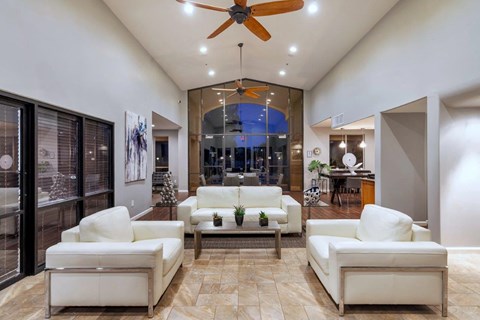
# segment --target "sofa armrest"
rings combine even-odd
[[[134,237],[135,241],[152,239],[163,238],[176,238],[181,239],[183,244],[184,236],[184,221],[132,221],[132,225],[134,233]]]
[[[76,243],[68,242],[61,242],[47,249],[46,254],[46,268],[142,268],[162,268],[162,264],[157,262],[163,260],[163,244],[160,242],[114,242],[80,242]]]
[[[351,238],[356,238],[356,232],[359,221],[358,219],[310,219],[306,221],[306,236],[307,238],[312,235],[318,235],[333,236]]]
[[[446,248],[434,242],[426,241],[421,242],[349,242],[329,243],[330,272],[342,266],[365,266],[388,267],[430,267],[447,266],[447,252]]]
[[[415,242],[416,241],[431,241],[431,231],[423,227],[413,224],[412,227],[412,236],[411,240]]]
[[[193,231],[191,227],[190,219],[192,215],[192,213],[198,209],[198,205],[197,198],[196,196],[191,196],[184,201],[179,204],[177,208],[177,216],[178,220],[180,220],[184,222],[184,231],[189,233],[193,233]]]
[[[80,235],[79,226],[75,226],[75,227],[69,229],[62,232],[61,235],[61,241],[64,242],[80,242]]]
[[[287,232],[292,233],[302,233],[302,209],[300,203],[299,203],[289,195],[282,195],[281,206],[283,210],[287,212],[287,216],[288,228]]]

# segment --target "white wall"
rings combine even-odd
[[[381,116],[382,118],[380,130],[381,138],[381,144],[379,149],[381,153],[381,178],[375,179],[382,191],[381,205],[398,210],[407,214],[415,221],[427,221],[427,185],[426,162],[426,113],[386,113]]]
[[[346,124],[419,99],[437,92],[441,97],[455,93],[465,89],[480,86],[480,42],[478,38],[480,31],[480,0],[401,0],[311,91],[311,104],[306,106],[309,110],[309,123],[314,124],[343,112]]]
[[[480,42],[477,37],[480,32],[480,1],[472,0],[401,0],[308,94],[311,102],[306,105],[310,125],[343,112],[345,121],[349,123],[372,115],[376,116],[376,127],[380,122],[380,112],[394,108],[428,96],[427,127],[427,202],[429,226],[433,240],[439,242],[450,238],[457,232],[443,221],[448,218],[449,212],[444,212],[440,205],[440,192],[445,186],[440,184],[439,122],[442,105],[441,100],[480,87]],[[382,179],[380,149],[382,139],[381,135],[377,133],[376,179]],[[382,199],[387,191],[376,184],[376,198]],[[476,243],[476,237],[465,239],[471,235],[466,232],[463,243]]]
[[[0,19],[0,38],[2,42],[0,53],[0,90],[28,97],[110,121],[115,123],[115,205],[129,205],[131,216],[148,209],[151,203],[151,175],[144,181],[125,184],[124,173],[124,133],[125,111],[129,110],[146,116],[150,125],[152,110],[177,124],[183,122],[186,116],[186,104],[185,93],[181,91],[161,69],[117,19],[103,2],[98,0],[67,1],[61,0],[38,1],[34,0],[5,0],[1,2]],[[186,129],[182,128],[179,133],[179,145],[186,145]],[[153,146],[148,147],[148,172],[152,172],[152,154]],[[186,185],[187,174],[180,175],[180,184]],[[131,199],[135,201],[135,207],[130,207]]]
[[[480,107],[472,108],[454,108],[442,107],[440,115],[440,204],[442,216],[441,225],[441,240],[443,244],[450,246],[480,246],[480,214],[478,198],[480,194],[480,151],[479,147],[480,127]]]

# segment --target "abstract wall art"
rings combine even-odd
[[[146,117],[139,115],[129,111],[126,111],[126,121],[125,150],[126,154],[125,161],[125,182],[131,182],[146,179],[147,167],[147,122]]]

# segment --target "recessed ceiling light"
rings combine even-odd
[[[152,124],[151,127],[155,127],[155,124]]]
[[[217,95],[221,95],[221,92],[217,92]]]
[[[311,14],[313,14],[317,12],[319,8],[318,9],[318,5],[315,1],[311,3],[308,7],[308,12]]]
[[[269,103],[270,101],[271,103],[271,99],[270,99],[265,100]]]
[[[219,102],[222,103],[223,101],[223,99],[219,99]]]
[[[292,54],[296,53],[297,51],[297,47],[296,46],[292,46],[289,48],[289,52]]]
[[[215,71],[213,70],[209,70],[208,73],[209,76],[213,77],[215,75]]]
[[[201,47],[199,48],[201,49],[199,49],[202,54],[206,54],[208,50],[207,47],[203,46]]]
[[[186,3],[184,7],[184,12],[189,15],[192,15],[194,10],[194,6],[189,3]]]
[[[276,94],[273,92],[271,92],[270,95],[272,95],[272,96]]]
[[[287,73],[283,70],[279,71],[279,73],[280,76],[285,76],[286,74]]]

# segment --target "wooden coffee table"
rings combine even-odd
[[[211,233],[209,234],[218,233],[229,233],[233,232],[238,233],[242,233],[246,232],[253,233],[275,233],[275,248],[277,253],[278,259],[281,259],[281,229],[277,221],[269,221],[269,226],[261,227],[257,221],[245,221],[242,226],[237,226],[235,222],[228,222],[224,221],[222,226],[215,227],[212,221],[207,221],[205,222],[201,222],[195,227],[194,234],[194,241],[195,259],[199,258],[202,248],[202,232]]]

